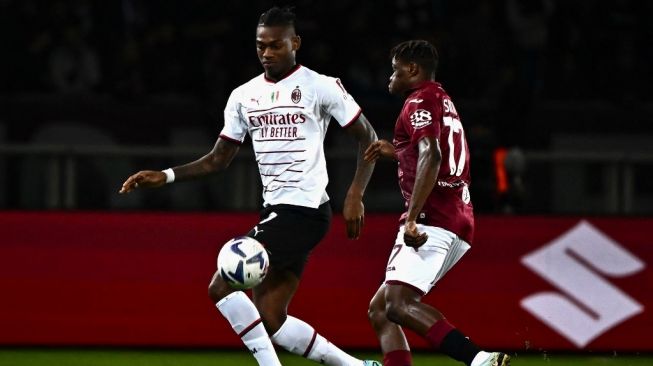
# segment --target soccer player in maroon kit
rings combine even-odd
[[[423,337],[436,349],[459,361],[472,366],[509,366],[509,356],[500,352],[484,352],[445,319],[439,311],[421,300],[470,247],[473,237],[474,225],[473,208],[469,192],[470,177],[469,152],[460,118],[450,98],[435,78],[438,59],[437,49],[427,41],[413,40],[399,44],[391,50],[393,74],[390,78],[389,92],[406,98],[404,106],[396,122],[393,143],[381,139],[370,145],[365,154],[365,160],[372,161],[382,158],[397,161],[399,184],[406,203],[406,211],[401,217],[402,223],[387,265],[385,281],[374,296],[369,306],[369,318],[381,344],[385,366],[411,366],[412,362],[409,346],[402,329],[406,327]]]

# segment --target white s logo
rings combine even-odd
[[[642,312],[643,306],[610,282],[604,277],[619,278],[628,276],[643,270],[645,265],[642,261],[589,223],[582,221],[569,231],[543,247],[522,257],[522,263],[528,268],[547,281],[559,291],[538,292],[521,300],[521,307],[566,338],[581,349],[593,340],[611,328]]]

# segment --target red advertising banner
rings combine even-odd
[[[207,297],[207,285],[215,269],[217,252],[224,241],[249,230],[258,220],[257,214],[69,213],[32,213],[10,212],[0,214],[0,345],[102,345],[232,347],[241,343]],[[536,350],[652,351],[653,307],[653,248],[649,240],[653,218],[511,217],[477,217],[476,239],[471,249],[424,300],[440,309],[448,319],[481,346],[489,349]],[[330,233],[312,255],[289,313],[312,324],[320,333],[342,347],[378,349],[366,316],[368,302],[384,278],[385,265],[396,235],[398,215],[368,215],[362,239],[355,241],[346,240],[342,219],[336,216]],[[411,334],[414,349],[427,346]]]

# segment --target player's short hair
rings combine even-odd
[[[294,12],[294,7],[287,6],[282,8],[275,6],[260,15],[258,25],[261,26],[287,26],[295,28],[296,16]]]
[[[437,50],[430,42],[423,40],[409,40],[401,43],[392,48],[390,52],[390,57],[405,62],[414,62],[424,69],[427,72],[434,75],[437,69],[439,57]]]

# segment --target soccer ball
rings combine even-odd
[[[267,272],[269,264],[269,257],[263,245],[256,240],[246,236],[241,236],[232,239],[223,245],[218,255],[217,261],[218,271],[220,275],[232,288],[239,289],[248,289],[260,284],[263,280]]]

